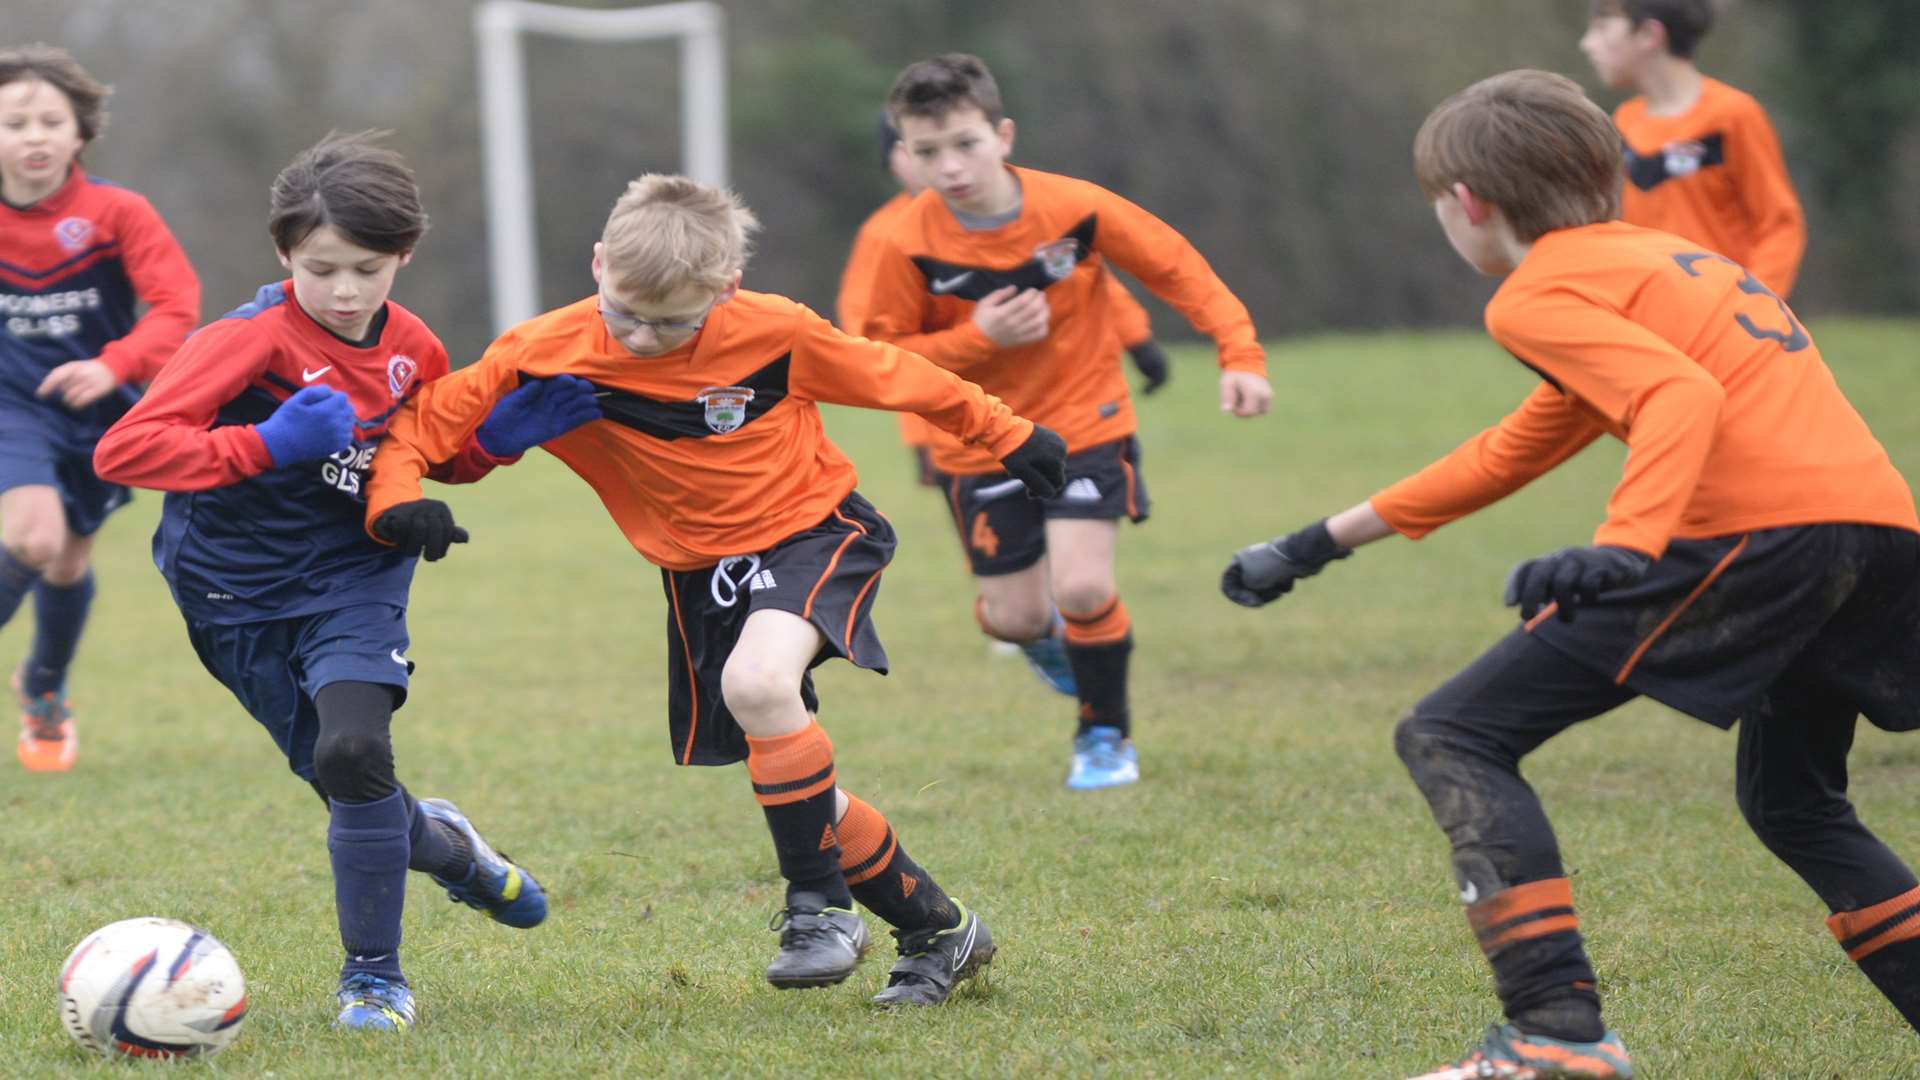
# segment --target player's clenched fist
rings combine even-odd
[[[1030,498],[1042,499],[1053,498],[1065,485],[1066,442],[1056,432],[1035,423],[1032,435],[1000,461],[1008,473],[1023,482]]]
[[[1335,543],[1324,519],[1296,532],[1269,542],[1243,548],[1233,556],[1221,579],[1221,590],[1228,599],[1245,607],[1258,607],[1277,599],[1292,589],[1295,581],[1319,573],[1328,562],[1348,557],[1353,551]]]
[[[972,320],[998,347],[1009,348],[1033,344],[1045,339],[1050,329],[1050,308],[1044,292],[1034,289],[1019,289],[1014,286],[1006,286],[988,294],[977,303]]]
[[[1573,621],[1575,607],[1593,604],[1602,592],[1639,582],[1652,566],[1652,559],[1642,552],[1618,546],[1600,545],[1587,547],[1572,547],[1522,562],[1511,570],[1505,587],[1504,604],[1519,607],[1522,619],[1530,619],[1549,602],[1557,605],[1557,615],[1564,621]]]
[[[403,554],[423,557],[428,561],[436,561],[446,555],[452,544],[469,542],[468,531],[455,524],[450,508],[443,502],[431,499],[419,499],[396,505],[385,511],[373,522],[372,531],[376,537],[395,546]]]
[[[306,386],[281,403],[274,413],[255,427],[276,467],[325,458],[351,445],[357,416],[347,395],[326,386]]]

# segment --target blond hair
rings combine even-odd
[[[612,209],[602,234],[603,258],[617,290],[639,299],[658,302],[687,284],[718,290],[730,285],[751,254],[751,236],[760,229],[757,217],[730,191],[677,175],[647,174],[631,182]]]
[[[1623,174],[1620,138],[1608,117],[1571,79],[1549,72],[1523,68],[1487,78],[1448,98],[1429,114],[1414,140],[1414,162],[1419,184],[1430,201],[1462,182],[1475,196],[1499,208],[1522,242],[1531,242],[1546,232],[1617,218]]]

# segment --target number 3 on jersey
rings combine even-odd
[[[1751,336],[1760,340],[1770,340],[1779,344],[1784,352],[1798,352],[1810,345],[1810,338],[1798,323],[1785,303],[1747,270],[1732,260],[1721,255],[1700,252],[1674,254],[1673,259],[1689,277],[1700,277],[1702,272],[1695,265],[1701,261],[1709,260],[1731,267],[1743,275],[1736,287],[1743,293],[1765,297],[1773,302],[1788,327],[1784,330],[1772,330],[1761,327],[1745,313],[1736,314],[1735,321]]]

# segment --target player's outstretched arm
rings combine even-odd
[[[1364,502],[1348,510],[1268,542],[1247,546],[1234,554],[1221,578],[1221,591],[1229,600],[1246,607],[1262,607],[1290,591],[1296,581],[1319,573],[1330,562],[1350,556],[1354,548],[1392,534],[1395,530],[1374,510],[1370,502]]]

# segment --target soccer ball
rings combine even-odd
[[[247,1007],[243,975],[229,950],[208,933],[178,920],[149,917],[117,921],[90,934],[72,951],[61,970],[57,987],[62,1018],[69,1032],[83,1046],[108,1055],[167,1058],[211,1054],[228,1046],[238,1035]]]

